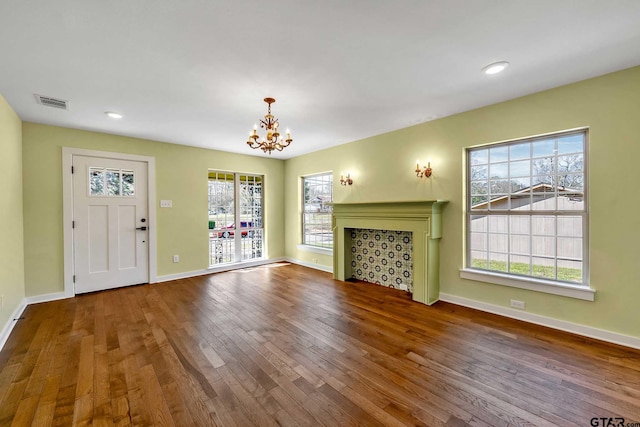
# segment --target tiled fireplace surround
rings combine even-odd
[[[337,204],[333,204],[334,260],[334,277],[338,280],[345,280],[357,276],[352,269],[352,247],[359,247],[353,240],[359,238],[362,244],[363,233],[371,234],[368,230],[374,230],[374,240],[376,231],[380,238],[391,236],[398,237],[404,244],[407,236],[411,236],[412,255],[409,263],[404,263],[401,268],[412,268],[409,274],[413,282],[413,300],[430,305],[439,299],[439,242],[442,233],[441,214],[442,208],[446,201],[437,201],[423,201]],[[369,243],[360,246],[360,251],[365,246],[368,253]],[[385,257],[379,257],[373,261],[377,262]],[[361,271],[363,265],[356,265]],[[366,267],[375,269],[375,265]],[[379,280],[368,280],[374,282]]]
[[[403,290],[413,293],[413,260],[412,233],[405,231],[373,230],[361,229],[351,229],[351,247],[351,266],[352,278],[389,287]]]

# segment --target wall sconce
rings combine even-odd
[[[416,164],[416,169],[415,171],[418,178],[426,177],[429,178],[432,174],[432,169],[430,165],[430,161],[428,162],[426,167],[421,168],[418,160],[417,159]]]
[[[344,173],[341,173],[340,180],[340,184],[343,186],[349,185],[349,186],[353,184],[353,181],[351,177],[350,178],[350,173],[347,173],[346,179],[343,174]]]

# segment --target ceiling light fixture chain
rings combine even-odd
[[[263,100],[268,104],[268,113],[264,116],[264,120],[260,118],[260,127],[266,130],[267,134],[261,141],[258,141],[259,137],[257,130],[257,125],[254,125],[253,133],[250,133],[247,143],[252,149],[260,149],[264,152],[270,154],[274,150],[281,151],[288,146],[293,141],[289,130],[286,131],[286,139],[283,138],[278,130],[279,126],[279,120],[272,115],[271,110],[271,104],[275,103],[275,99],[268,97]]]

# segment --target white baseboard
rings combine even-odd
[[[292,258],[285,258],[284,260],[288,262],[315,269],[330,273],[333,273],[333,267],[331,266],[326,266],[314,263],[312,263]]]
[[[222,266],[199,270],[180,273],[160,276],[157,277],[157,282],[164,282],[199,276],[215,273],[264,265],[283,261],[286,259],[282,257],[278,258],[272,258],[240,263],[226,264]]]
[[[477,301],[440,292],[439,299],[443,301],[507,317],[572,333],[579,335],[636,349],[640,349],[640,338],[621,334],[587,326],[552,318],[515,309],[491,304]]]
[[[202,269],[204,270],[199,270],[186,272],[167,275],[157,276],[156,281],[157,283],[170,281],[199,276],[213,273],[207,269]]]
[[[57,292],[59,293],[54,293],[32,296],[25,298],[27,305],[33,304],[52,301],[64,299],[73,297],[74,295],[69,296],[64,292]]]
[[[2,350],[13,329],[17,322],[17,319],[21,316],[27,305],[26,299],[23,299],[13,312],[9,318],[7,322],[0,333],[0,351]]]

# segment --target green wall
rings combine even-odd
[[[638,163],[640,156],[640,66],[630,69],[369,138],[291,159],[285,162],[285,234],[286,256],[331,267],[331,257],[298,250],[296,245],[300,243],[300,176],[330,170],[334,171],[334,202],[357,202],[442,199],[451,201],[444,209],[440,273],[441,292],[508,308],[510,298],[526,301],[527,312],[640,338],[639,304],[640,298],[640,276],[636,246],[640,239],[640,228],[637,220],[640,209],[640,197],[636,196]],[[463,178],[463,156],[465,147],[576,128],[585,126],[590,128],[589,164],[588,168],[590,207],[590,284],[597,290],[595,303],[581,300],[461,279],[458,272],[463,266]],[[430,158],[434,172],[430,179],[418,179],[413,171],[417,158],[424,162]],[[350,171],[355,182],[351,187],[340,186],[338,180],[341,171]]]
[[[86,131],[29,123],[25,122],[22,126],[24,166],[24,226],[26,295],[31,296],[63,291],[62,161],[62,147],[68,147],[151,156],[155,158],[156,170],[157,276],[190,272],[208,268],[208,194],[207,185],[208,170],[213,169],[261,174],[265,175],[265,213],[267,253],[270,258],[282,257],[284,253],[284,195],[282,191],[284,175],[284,165],[282,160],[269,159]],[[160,209],[158,204],[161,199],[173,200],[173,207]],[[173,254],[180,254],[180,263],[172,263]]]
[[[22,122],[1,94],[0,97],[0,182],[2,186],[2,197],[0,197],[0,293],[3,301],[0,310],[0,332],[11,321],[10,317],[19,305],[23,302],[25,295],[24,264],[23,213],[22,140]]]

